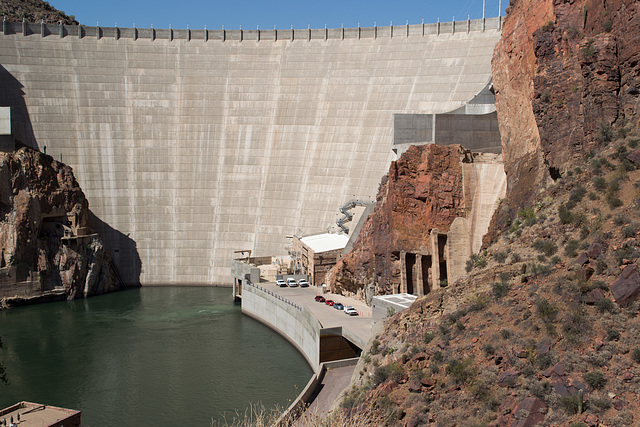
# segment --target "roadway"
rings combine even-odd
[[[372,316],[371,309],[362,301],[353,298],[331,293],[327,293],[323,294],[321,287],[310,286],[306,288],[296,287],[292,288],[286,287],[279,287],[273,282],[261,282],[260,286],[264,287],[281,296],[301,306],[308,308],[316,319],[320,322],[322,328],[342,327],[358,337],[364,343],[368,342],[371,337]],[[315,295],[323,295],[326,299],[330,299],[337,302],[341,302],[345,306],[353,306],[358,312],[359,316],[350,316],[345,314],[343,310],[338,310],[326,304],[315,301]]]

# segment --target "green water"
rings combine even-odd
[[[236,410],[242,412],[251,404],[261,402],[266,407],[287,406],[310,379],[312,371],[302,356],[283,338],[262,324],[240,313],[240,306],[231,302],[231,290],[224,288],[206,288],[153,287],[125,291],[84,300],[37,305],[0,312],[0,332],[4,345],[0,357],[5,364],[10,382],[8,386],[0,384],[0,408],[24,400],[81,410],[83,424],[91,426],[210,426],[213,420],[232,420]]]

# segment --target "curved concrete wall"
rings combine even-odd
[[[316,374],[320,372],[320,331],[321,327],[319,323],[307,308],[294,305],[285,300],[280,299],[263,289],[252,284],[244,283],[242,297],[242,312],[260,321],[275,330],[292,343],[303,355]]]
[[[1,102],[3,106],[23,100],[30,122],[23,123],[25,139],[32,132],[40,148],[72,166],[96,216],[109,225],[101,230],[108,246],[120,250],[116,258],[127,280],[136,280],[136,255],[118,246],[125,234],[135,241],[140,257],[141,283],[200,283],[231,284],[229,269],[234,250],[251,249],[253,255],[280,254],[290,242],[285,236],[295,233],[307,234],[331,227],[338,214],[338,208],[351,198],[373,199],[392,158],[393,113],[439,113],[456,109],[483,89],[491,77],[490,58],[500,34],[495,30],[420,35],[418,31],[391,37],[380,28],[377,38],[289,40],[187,40],[78,37],[49,35],[0,34]]]

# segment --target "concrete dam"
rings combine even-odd
[[[0,41],[0,106],[12,106],[12,126],[16,138],[72,166],[98,221],[97,229],[112,252],[125,280],[151,284],[231,284],[230,266],[234,250],[250,250],[257,256],[286,253],[287,235],[312,233],[333,228],[341,206],[351,199],[374,200],[380,180],[397,154],[393,153],[394,114],[439,114],[462,108],[484,90],[491,81],[491,56],[500,35],[500,18],[443,23],[360,28],[293,30],[182,30],[84,27],[14,23],[4,23]]]

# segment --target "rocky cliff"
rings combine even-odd
[[[70,299],[79,298],[100,294],[118,289],[119,285],[110,255],[106,251],[97,235],[93,234],[89,216],[88,202],[74,177],[71,168],[42,153],[22,147],[14,153],[0,153],[0,297],[37,298],[48,296],[63,295]]]
[[[501,42],[496,48],[493,63],[496,98],[509,191],[501,209],[494,217],[491,238],[485,241],[486,251],[473,259],[466,278],[418,299],[408,310],[393,315],[363,353],[352,386],[340,404],[344,412],[368,425],[598,426],[635,426],[640,418],[640,280],[637,264],[640,257],[640,133],[638,112],[640,30],[637,1],[511,0]]]
[[[391,165],[388,174],[383,178],[378,192],[375,209],[364,225],[350,253],[344,256],[328,276],[329,283],[333,290],[355,292],[370,284],[376,285],[378,294],[397,293],[400,282],[400,252],[431,253],[430,233],[433,228],[446,233],[456,217],[464,216],[463,186],[461,160],[466,156],[464,150],[458,145],[447,146],[427,145],[423,146],[413,146]]]
[[[502,39],[496,47],[492,64],[494,84],[505,166],[508,182],[508,204],[512,211],[526,207],[543,187],[563,176],[585,157],[600,150],[603,144],[610,141],[612,132],[639,123],[638,109],[640,92],[640,28],[639,2],[631,0],[616,0],[603,2],[598,0],[511,0],[504,26]]]

